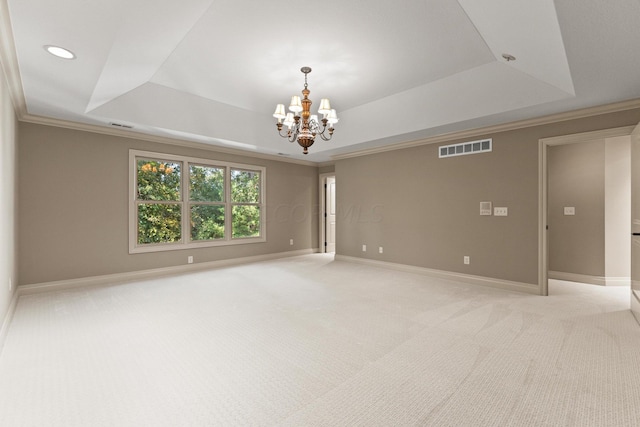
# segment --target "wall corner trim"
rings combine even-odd
[[[367,259],[335,254],[335,261],[351,262],[374,266],[406,272],[420,274],[433,277],[458,281],[466,284],[482,286],[537,295],[541,295],[538,285],[479,276],[426,268],[408,265]]]
[[[10,325],[14,315],[19,295],[17,289],[13,294],[9,304],[7,312],[1,326],[0,331],[0,356],[2,353],[2,351],[8,331]]]
[[[128,282],[158,278],[178,274],[192,273],[200,271],[270,260],[305,255],[319,252],[318,248],[308,249],[237,258],[182,265],[152,269],[121,273],[64,280],[22,285],[18,286],[17,291],[18,295],[26,295],[94,286],[120,284]]]

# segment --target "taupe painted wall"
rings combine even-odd
[[[630,182],[630,137],[602,139],[548,147],[548,181],[549,271],[615,279],[629,278],[630,273],[630,225],[631,221]],[[574,207],[576,215],[564,215],[564,207]]]
[[[605,142],[604,139],[574,144],[548,147],[548,178],[549,270],[552,271],[601,277],[605,276]],[[564,207],[575,207],[576,215],[564,215]]]
[[[337,254],[494,278],[538,285],[538,139],[638,124],[640,120],[640,109],[479,136],[475,139],[493,137],[493,152],[438,160],[437,146],[470,140],[458,140],[336,161],[338,219],[337,224]],[[509,217],[479,216],[480,201],[492,201],[494,206],[508,206]],[[462,258],[470,255],[471,263],[464,266]],[[362,243],[367,245],[367,252],[361,252]],[[383,246],[384,254],[378,254],[378,246]]]
[[[17,284],[16,253],[17,242],[16,225],[17,218],[16,213],[16,161],[17,139],[17,118],[10,97],[4,71],[0,65],[0,206],[3,206],[0,210],[0,328],[6,316],[11,299],[16,289]],[[12,290],[9,289],[9,280],[12,284]]]
[[[328,166],[324,166],[319,168],[319,174],[331,173],[335,172],[335,165],[330,165]]]
[[[197,149],[28,123],[19,123],[19,253],[18,260],[20,284],[28,284],[128,272],[186,264],[187,256],[193,254],[195,263],[313,248],[318,248],[318,217],[314,209],[318,200],[318,170],[314,167],[220,153],[204,149]],[[135,149],[266,166],[267,228],[267,242],[190,250],[182,250],[129,255],[128,250],[128,205],[129,149]],[[289,239],[294,239],[294,246],[289,246]]]

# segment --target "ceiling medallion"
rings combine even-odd
[[[317,115],[311,115],[310,109],[312,102],[308,97],[310,92],[308,88],[307,79],[307,75],[313,70],[309,67],[302,67],[301,71],[305,76],[304,88],[302,91],[303,99],[296,95],[292,96],[289,108],[290,112],[285,114],[285,109],[284,104],[277,104],[276,109],[273,115],[277,120],[277,129],[281,137],[286,138],[291,142],[297,141],[300,146],[303,147],[303,154],[308,154],[308,149],[314,142],[316,136],[319,135],[323,140],[328,141],[331,139],[334,131],[334,124],[339,121],[335,109],[331,109],[329,99],[321,99],[318,113],[323,115],[323,119],[319,120]],[[284,124],[289,128],[285,133],[281,132]]]

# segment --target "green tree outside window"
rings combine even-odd
[[[135,203],[137,227],[136,243],[140,245],[219,241],[234,239],[261,237],[262,174],[259,170],[241,169],[228,166],[218,166],[178,161],[136,157],[136,199]],[[188,231],[189,241],[184,241],[183,230]],[[183,176],[183,171],[188,172],[188,176]]]
[[[260,209],[259,205],[260,199],[260,173],[256,171],[252,171],[232,169],[231,174],[232,221],[232,238],[240,238],[255,237],[259,235],[260,231]]]

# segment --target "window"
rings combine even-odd
[[[260,205],[259,201],[260,187],[260,176],[258,172],[247,170],[231,169],[231,176],[232,234],[232,238],[240,238],[255,237],[259,235],[260,215]]]
[[[247,243],[266,242],[264,212],[264,190],[265,168],[261,167],[131,150],[130,159],[132,166],[130,209],[129,252],[134,253]]]

